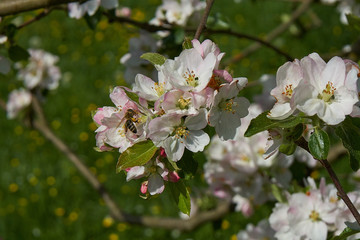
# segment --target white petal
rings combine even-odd
[[[145,171],[145,167],[143,166],[137,166],[130,168],[130,169],[127,173],[126,177],[126,181],[129,181],[133,179],[138,179],[145,176],[146,175]]]
[[[166,154],[169,159],[175,162],[179,160],[180,160],[183,155],[185,148],[185,147],[184,143],[182,139],[178,139],[174,137],[169,137],[163,142],[163,146]]]
[[[164,188],[165,188],[163,179],[162,178],[159,174],[155,173],[153,174],[151,174],[148,179],[148,190],[151,195],[159,194],[163,192]]]
[[[203,151],[204,147],[209,144],[210,140],[208,134],[201,130],[192,130],[194,131],[190,131],[189,134],[184,140],[185,145],[187,149],[193,152]]]
[[[321,75],[321,79],[317,80],[322,82],[321,84],[324,89],[325,87],[328,82],[332,82],[335,88],[336,87],[337,88],[344,85],[345,83],[345,73],[346,69],[344,61],[339,57],[333,57],[327,64]]]

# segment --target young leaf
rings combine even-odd
[[[189,37],[185,37],[184,42],[183,40],[182,46],[183,50],[188,49],[194,48],[193,47],[190,37],[189,39]]]
[[[301,123],[303,123],[303,119],[299,117],[295,116],[291,116],[286,119],[282,120],[273,120],[268,118],[267,115],[268,115],[268,111],[266,111],[254,119],[252,119],[250,124],[244,135],[245,137],[249,137],[255,134],[269,129],[278,128],[291,128],[296,126]]]
[[[359,169],[360,155],[360,144],[358,140],[358,139],[360,135],[360,131],[359,127],[357,127],[356,119],[354,120],[349,117],[347,117],[335,130],[336,135],[341,138],[342,142],[344,146],[348,151],[350,155],[350,165],[353,171],[357,171]]]
[[[275,197],[277,201],[281,203],[285,203],[286,202],[286,198],[279,187],[275,184],[272,184],[271,187],[272,193],[274,197]]]
[[[179,167],[179,168],[183,170],[185,174],[190,174],[195,175],[197,171],[198,165],[198,163],[194,160],[193,155],[193,153],[186,149],[182,158],[181,161],[176,162]]]
[[[135,93],[133,92],[129,89],[125,87],[122,87],[122,88],[125,92],[128,97],[133,101],[139,104],[140,104],[139,101],[139,96]]]
[[[118,173],[122,170],[124,170],[131,167],[137,166],[141,166],[145,164],[153,157],[157,150],[157,148],[150,139],[149,141],[140,142],[136,144],[129,148],[121,154],[118,160],[116,167],[116,172]]]
[[[165,57],[160,54],[156,53],[146,53],[140,56],[141,59],[144,59],[150,62],[154,65],[163,65],[165,63],[166,59]]]
[[[334,237],[330,239],[332,240],[344,240],[348,238],[348,237],[360,232],[359,225],[358,223],[345,222],[345,223],[347,226],[342,232],[340,235]]]
[[[346,17],[348,21],[349,25],[349,27],[350,27],[355,30],[358,31],[360,31],[360,18],[358,16],[351,14],[347,14]]]
[[[320,129],[315,128],[315,130],[311,136],[309,141],[308,144],[310,152],[313,156],[314,158],[319,159],[326,159],[329,151],[330,145],[330,141],[327,133],[324,131]]]
[[[279,146],[279,151],[284,154],[287,155],[292,155],[295,151],[297,147],[298,146],[294,143],[296,142],[291,142],[287,143],[284,143]]]
[[[187,190],[186,186],[182,180],[177,181],[179,182],[168,182],[172,195],[175,201],[178,206],[180,211],[189,216],[190,214],[191,207],[190,196],[188,189]]]
[[[17,45],[12,45],[8,50],[8,54],[10,59],[15,62],[23,60],[27,60],[28,59],[30,55],[29,55],[28,51],[21,47]]]

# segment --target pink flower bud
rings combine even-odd
[[[169,181],[174,182],[178,182],[180,179],[179,174],[178,176],[177,172],[173,171],[174,172],[169,172],[168,177]]]
[[[144,181],[141,185],[140,191],[142,192],[140,193],[146,194],[147,193],[148,185],[148,181]]]
[[[164,157],[165,159],[167,156],[165,152],[165,149],[164,148],[160,148],[160,156]]]

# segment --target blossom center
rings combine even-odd
[[[156,92],[158,96],[159,96],[163,95],[165,91],[164,90],[164,83],[155,83],[154,89]]]
[[[178,101],[178,107],[183,110],[183,109],[187,109],[189,104],[190,104],[191,100],[190,98],[185,99],[181,96],[178,100],[177,103]]]
[[[312,210],[309,216],[309,217],[313,222],[321,220],[320,217],[319,213],[317,211],[313,210]]]
[[[195,74],[194,71],[191,71],[189,74],[188,70],[183,76],[189,86],[196,87],[198,84],[198,76],[197,78]]]
[[[175,131],[175,137],[178,138],[182,138],[182,137],[186,138],[188,136],[189,132],[188,129],[187,131],[185,126],[179,126],[181,127],[177,127]]]
[[[235,111],[234,107],[238,106],[237,105],[237,101],[236,103],[233,99],[229,99],[225,101],[224,101],[221,103],[219,105],[221,109],[227,112],[229,112],[233,114],[235,114],[236,111]]]
[[[318,98],[319,98],[325,101],[325,102],[329,102],[329,101],[334,99],[334,93],[336,89],[333,85],[333,83],[332,82],[328,82],[326,85],[324,90],[323,90],[321,94],[319,94]]]
[[[282,93],[284,95],[289,98],[291,98],[293,93],[293,85],[291,84],[288,85],[287,86],[286,84],[285,89]]]
[[[208,84],[208,88],[209,87],[213,89],[218,90],[220,88],[221,82],[220,78],[218,76],[214,75],[213,74]]]

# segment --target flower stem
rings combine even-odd
[[[212,6],[214,2],[214,0],[207,0],[206,3],[206,8],[203,15],[201,20],[199,24],[195,34],[194,39],[199,39],[200,36],[206,24],[207,20],[208,17]]]

